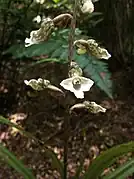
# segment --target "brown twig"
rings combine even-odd
[[[78,0],[75,0],[74,8],[73,13],[73,17],[71,23],[70,31],[69,38],[69,50],[68,54],[69,68],[70,68],[71,63],[73,59],[74,47],[75,32],[76,24],[76,20],[77,10]]]

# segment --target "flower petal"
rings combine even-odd
[[[40,23],[41,21],[41,17],[42,16],[38,15],[37,16],[33,18],[33,22]]]
[[[90,79],[84,77],[80,77],[81,81],[82,81],[81,86],[81,91],[89,91],[92,86],[93,86],[94,82]]]
[[[77,90],[74,90],[73,92],[76,97],[80,99],[83,99],[84,97],[84,93],[85,92],[81,91],[81,89]]]
[[[91,0],[85,0],[85,1],[82,7],[81,6],[81,11],[84,13],[92,13],[94,10],[94,6]]]
[[[73,83],[72,85],[73,78],[69,78],[64,80],[59,84],[63,87],[63,88],[72,92],[74,92]]]
[[[108,60],[111,56],[111,54],[109,54],[109,53],[106,49],[102,48],[100,48],[100,52],[101,54],[100,58]]]
[[[63,88],[72,92],[73,92],[76,97],[81,99],[84,98],[84,94],[82,90],[81,91],[81,87],[80,89],[75,89],[72,82],[74,79],[75,78],[77,77],[73,77],[71,78],[70,78],[63,80],[60,84]]]
[[[100,105],[96,104],[96,102],[85,101],[82,103],[86,105],[85,106],[88,110],[90,112],[96,114],[100,112],[105,113],[106,112],[106,108],[104,108]]]

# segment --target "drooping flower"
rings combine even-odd
[[[100,105],[96,104],[96,102],[91,101],[93,102],[89,101],[84,101],[83,103],[79,103],[74,105],[70,108],[70,112],[71,114],[74,110],[79,109],[87,109],[88,111],[89,112],[94,114],[101,113],[99,112],[105,113],[106,112],[106,108],[105,108]]]
[[[34,79],[32,79],[28,81],[29,80],[24,80],[24,83],[29,86],[33,88],[34,90],[39,91],[40,91],[46,88],[46,86],[47,88],[50,83],[50,81],[40,78],[38,80]]]
[[[88,52],[89,54],[90,55],[91,55],[97,58],[98,59],[104,59],[108,60],[111,56],[111,54],[109,54],[109,52],[104,48],[100,47],[98,43],[93,39],[86,40],[82,39],[78,39],[80,40],[76,40],[74,43],[75,47],[76,45],[78,49],[77,52],[79,54],[81,54],[81,50],[83,54],[84,53]]]
[[[90,112],[95,114],[100,112],[105,113],[106,112],[106,108],[105,108],[100,105],[96,104],[96,102],[85,101],[84,103],[83,101],[83,103],[88,110]]]
[[[45,18],[41,24],[41,28],[40,26],[39,30],[32,31],[30,34],[30,38],[26,38],[25,41],[25,47],[26,47],[30,46],[34,44],[38,44],[38,43],[46,41],[52,32],[53,28],[54,30],[54,25],[53,20],[49,18]]]
[[[24,83],[29,86],[36,91],[41,91],[45,89],[48,89],[52,91],[62,93],[60,94],[64,95],[64,92],[62,90],[55,86],[51,84],[49,80],[44,79],[40,78],[39,77],[36,81],[36,79],[32,79],[28,81],[29,80],[24,80]]]
[[[84,98],[84,92],[89,91],[92,86],[93,86],[94,82],[90,79],[80,76],[75,76],[70,78],[69,78],[62,81],[60,84],[63,88],[72,92],[73,92],[76,97],[81,99]]]

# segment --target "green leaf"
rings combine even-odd
[[[17,125],[11,122],[11,121],[7,119],[2,116],[0,116],[0,123],[8,125],[11,127],[13,127],[17,129],[21,132],[27,137],[32,139],[38,142],[40,141],[34,137],[31,133],[25,131],[24,129]]]
[[[12,46],[3,53],[5,54],[9,53],[16,58],[21,58],[25,57],[29,58],[37,56],[46,55],[50,57],[48,58],[60,58],[61,55],[62,57],[62,53],[64,54],[64,58],[66,58],[68,57],[68,55],[67,53],[65,57],[65,55],[64,50],[65,52],[68,47],[67,41],[64,37],[64,35],[68,33],[68,30],[63,33],[64,34],[59,35],[60,33],[61,32],[52,35],[52,37],[47,41],[43,42],[39,44],[35,44],[28,47],[26,47],[22,44],[14,45]],[[64,59],[66,60],[68,59]]]
[[[61,1],[59,0],[53,0],[53,2],[57,3]]]
[[[103,177],[103,179],[126,179],[126,177],[127,177],[133,173],[134,173],[134,159],[133,159],[129,161],[117,169],[113,172],[107,176]]]
[[[134,152],[134,142],[130,142],[128,143],[119,145],[108,150],[104,152],[97,157],[89,167],[86,173],[84,174],[83,179],[92,179],[90,178],[96,179],[101,175],[105,168],[107,168],[116,161],[117,158],[123,155],[128,153],[129,152]]]
[[[0,158],[3,158],[6,163],[12,167],[18,172],[23,175],[25,179],[35,179],[35,178],[29,169],[26,168],[21,161],[18,160],[8,149],[1,144],[0,145]]]
[[[80,175],[82,171],[84,163],[84,159],[83,158],[80,162],[80,164],[76,171],[76,173],[74,177],[74,179],[76,179],[80,178]]]
[[[44,142],[41,141],[28,132],[27,132],[20,127],[15,124],[11,122],[7,119],[2,116],[0,116],[0,123],[6,124],[12,127],[14,127],[18,129],[20,131],[27,137],[31,139],[32,139],[37,142],[37,143],[42,145],[42,143],[47,155],[52,158],[52,163],[54,167],[58,170],[61,176],[64,176],[64,170],[63,163],[58,159],[56,154],[50,149],[45,147],[44,144],[45,146]],[[32,177],[29,179],[33,179]],[[9,161],[8,161],[9,163],[11,162]],[[0,155],[1,157],[1,152]],[[12,162],[11,164],[13,165]],[[30,178],[25,178],[28,179]],[[3,153],[2,154],[3,156]]]
[[[75,60],[83,70],[85,72],[86,76],[90,77],[93,81],[95,81],[97,86],[102,90],[111,98],[113,98],[112,93],[112,82],[110,78],[111,78],[111,75],[108,69],[108,67],[107,63],[104,62],[96,59],[95,57],[90,56],[87,54],[80,55],[76,54],[75,56]]]
[[[61,176],[61,178],[64,178],[64,167],[62,162],[58,159],[56,154],[50,149],[46,149],[46,152],[47,156],[51,157],[52,161],[52,166],[57,169]]]

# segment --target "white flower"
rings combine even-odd
[[[83,0],[83,6],[81,7],[81,11],[84,13],[92,13],[94,10],[94,6],[91,0]]]
[[[37,2],[35,3],[44,4],[45,0],[34,0]]]
[[[42,16],[38,15],[34,18],[33,17],[33,22],[40,23],[41,21],[41,17]]]
[[[81,99],[84,98],[84,93],[85,91],[89,91],[92,86],[93,86],[94,82],[90,79],[83,77],[79,76],[76,76],[63,80],[60,84],[63,88],[72,92],[73,92],[76,97]]]
[[[38,31],[32,31],[30,34],[30,38],[26,38],[25,41],[25,47],[28,47],[32,45],[37,44],[39,43],[34,36],[37,32]]]

